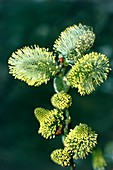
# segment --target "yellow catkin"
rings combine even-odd
[[[71,157],[69,153],[68,154],[67,150],[63,149],[58,149],[54,150],[51,154],[51,159],[56,163],[64,167],[69,166],[70,166],[71,162],[70,164]]]
[[[75,65],[74,64],[67,75],[67,79],[70,85],[71,86],[77,88],[78,88],[78,92],[82,95],[89,94],[93,91],[94,91],[97,85],[99,85],[105,81],[103,80],[107,80],[106,79],[110,70],[109,66],[109,62],[108,58],[104,55],[100,53],[94,52],[87,54],[78,60]]]
[[[70,95],[62,91],[62,92],[57,93],[52,96],[51,101],[52,105],[57,108],[63,110],[70,107],[72,103],[72,99]]]
[[[58,72],[59,68],[60,67],[56,66],[55,57],[52,52],[49,52],[48,49],[43,48],[39,48],[39,46],[36,46],[32,47],[25,47],[16,51],[16,52],[12,54],[8,61],[9,67],[9,73],[13,75],[14,77],[23,81],[27,83],[28,85],[33,86],[39,86],[44,83],[47,83],[50,79],[53,76]]]
[[[44,138],[48,139],[55,138],[56,135],[58,130],[61,130],[64,119],[63,112],[56,109],[50,110],[49,110],[42,108],[36,108],[34,111],[35,116],[39,122],[40,123],[40,127],[38,131],[38,133],[42,135]]]
[[[82,159],[86,157],[91,151],[92,153],[92,149],[96,146],[97,142],[97,133],[96,135],[94,131],[92,131],[92,129],[85,124],[81,124],[81,122],[78,126],[74,126],[76,127],[72,130],[72,128],[69,133],[65,139],[64,141],[64,145],[67,149],[70,154],[74,155],[73,158],[76,159],[80,158]]]
[[[61,33],[58,39],[55,41],[54,46],[54,50],[59,53],[63,55],[66,59],[67,61],[72,62],[78,58],[82,56],[80,55],[87,51],[91,48],[93,44],[95,39],[95,35],[92,30],[92,28],[85,25],[80,24],[78,25],[74,25],[67,28],[62,32]]]

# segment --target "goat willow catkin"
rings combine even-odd
[[[78,88],[78,92],[82,95],[89,94],[93,91],[94,91],[96,86],[99,85],[104,82],[105,79],[106,81],[109,72],[110,70],[109,66],[109,62],[108,58],[104,55],[100,53],[94,52],[87,54],[78,60],[76,64],[72,66],[72,68],[67,75],[67,79],[70,85],[71,86],[77,88]]]
[[[57,73],[58,69],[58,66],[56,66],[55,57],[52,52],[49,52],[48,49],[43,48],[39,48],[39,46],[34,46],[34,48],[32,47],[25,47],[16,51],[16,52],[12,54],[8,61],[9,65],[9,73],[13,75],[16,78],[26,82],[28,85],[35,86],[39,86],[44,83],[47,83],[48,79],[49,81],[52,75],[53,76]]]
[[[72,88],[76,88],[81,95],[88,95],[94,91],[97,86],[104,82],[107,78],[108,74],[111,69],[109,65],[109,59],[103,54],[95,52],[88,52],[94,44],[95,39],[95,35],[92,28],[86,25],[78,24],[79,25],[74,25],[67,28],[62,32],[59,37],[55,42],[53,46],[53,52],[49,52],[49,49],[41,48],[37,45],[29,47],[25,47],[18,50],[12,54],[8,61],[9,67],[9,73],[13,75],[14,77],[23,81],[32,86],[39,86],[47,82],[53,78],[53,86],[55,93],[51,98],[52,110],[45,109],[39,107],[34,110],[35,117],[39,122],[40,126],[38,130],[39,134],[46,139],[50,139],[54,138],[58,135],[62,135],[63,148],[54,150],[51,154],[51,159],[56,163],[64,167],[70,166],[74,170],[75,160],[80,159],[86,158],[88,154],[93,152],[93,170],[104,170],[106,163],[102,154],[100,151],[94,153],[93,150],[97,143],[97,134],[86,124],[80,124],[71,129],[71,118],[69,108],[72,104],[72,98],[68,91]],[[106,156],[113,159],[112,155],[113,151],[111,148],[113,145],[109,145],[106,150]]]
[[[93,151],[92,156],[92,161],[93,169],[96,170],[105,170],[105,168],[107,165],[104,157],[101,150],[99,149],[97,149]]]
[[[54,94],[51,99],[51,102],[53,106],[59,109],[63,110],[70,107],[72,103],[72,99],[70,95],[64,92],[61,92]]]
[[[78,58],[80,58],[83,53],[87,51],[91,48],[93,44],[95,39],[95,35],[92,30],[92,28],[85,25],[79,24],[78,26],[76,25],[71,26],[67,28],[62,32],[61,33],[59,37],[55,42],[54,46],[54,50],[60,54],[61,54],[65,57],[67,61],[71,62],[75,62]]]
[[[48,139],[54,138],[57,132],[58,129],[59,131],[62,127],[63,121],[64,119],[63,112],[56,109],[50,110],[49,110],[42,108],[36,108],[34,111],[35,116],[40,123],[40,127],[38,131],[38,133],[42,135],[43,137],[47,139],[50,138]]]
[[[56,163],[64,167],[69,166],[70,166],[71,162],[71,157],[69,153],[68,153],[66,149],[58,149],[54,150],[51,154],[51,159]]]
[[[75,128],[70,130],[69,134],[67,136],[64,141],[64,145],[67,149],[69,153],[72,153],[74,159],[82,158],[82,159],[86,157],[86,155],[88,155],[96,145],[97,143],[97,133],[96,135],[94,131],[92,131],[92,129],[85,124],[81,124],[81,123],[77,126],[75,126]]]

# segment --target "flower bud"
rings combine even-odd
[[[105,170],[106,165],[107,165],[102,153],[103,152],[99,149],[97,149],[93,151],[92,157],[93,159],[92,158],[93,169],[96,170]]]

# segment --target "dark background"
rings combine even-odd
[[[113,68],[113,1],[105,0],[94,0],[84,1],[78,0],[68,1],[26,0],[0,0],[0,170],[59,170],[64,169],[51,161],[49,155],[55,149],[62,147],[61,137],[58,137],[52,140],[46,140],[36,133],[38,132],[39,124],[34,116],[33,110],[37,107],[42,107],[50,109],[52,108],[50,101],[50,98],[54,92],[51,80],[47,85],[43,85],[39,87],[31,87],[23,82],[14,79],[8,72],[8,68],[7,61],[13,51],[24,46],[37,44],[41,47],[49,47],[51,51],[55,40],[66,27],[71,25],[81,23],[87,25],[92,26],[96,35],[96,38],[93,50],[99,52],[106,54],[109,58],[111,67]],[[73,99],[73,104],[71,108],[72,122],[72,127],[80,123],[86,123],[99,134],[98,141],[98,146],[101,147],[103,151],[109,141],[113,141],[113,72],[111,71],[107,80],[104,84],[97,88],[95,92],[88,96],[81,97],[74,88],[70,92]],[[88,159],[77,161],[77,170],[92,170],[91,159],[91,154],[86,158]],[[108,170],[113,170],[113,164],[108,165]],[[68,170],[70,168],[63,168]]]

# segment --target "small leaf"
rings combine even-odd
[[[70,88],[65,82],[62,77],[58,76],[57,76],[54,78],[53,85],[56,93],[61,92],[61,91],[68,92],[69,88]]]

